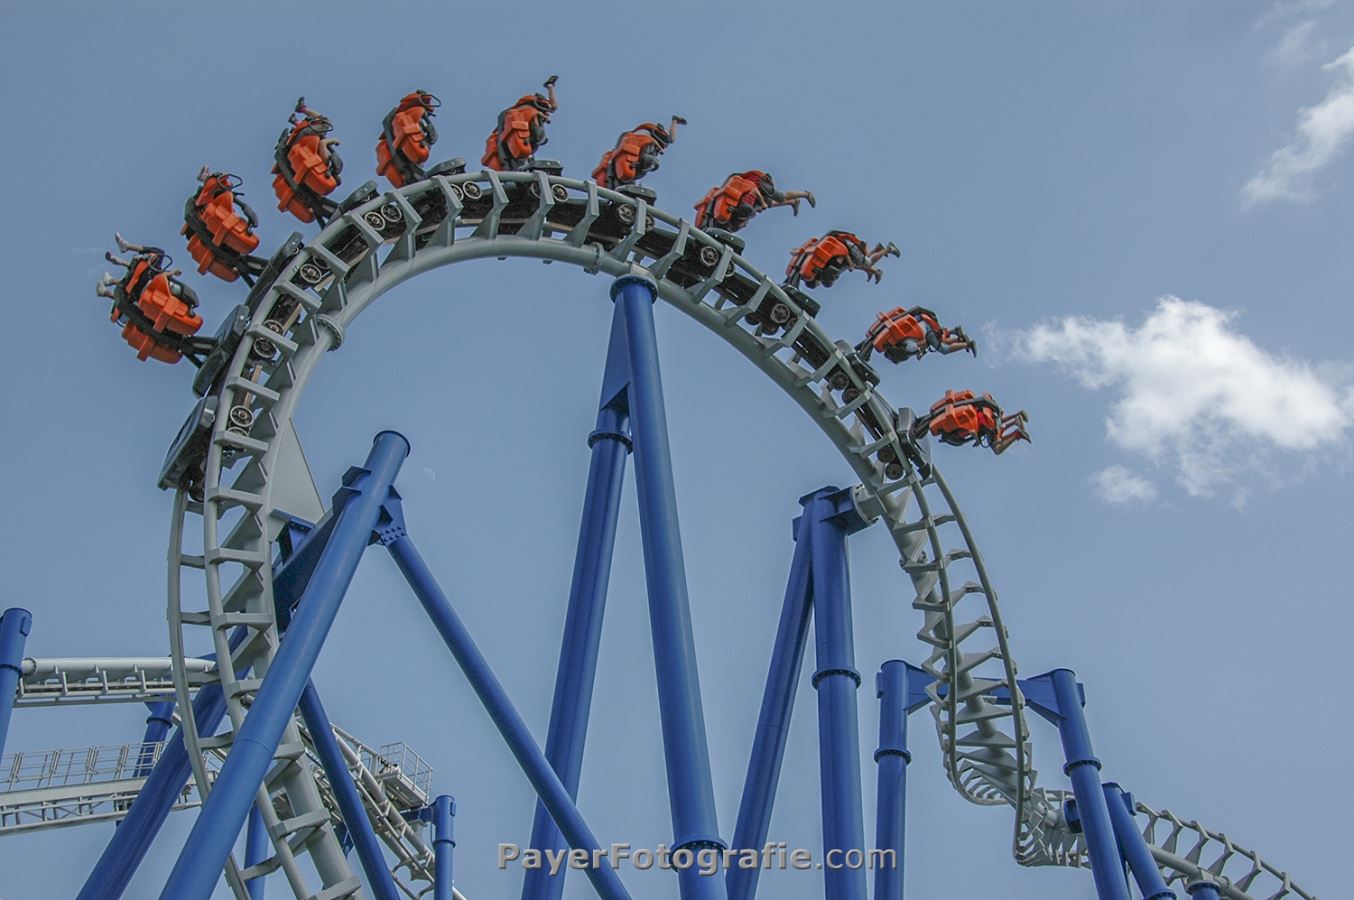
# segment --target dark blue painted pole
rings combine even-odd
[[[679,526],[652,305],[657,295],[655,284],[646,277],[624,276],[613,284],[610,295],[623,311],[631,376],[629,397],[634,439],[635,469],[668,787],[674,834],[674,851],[725,847],[719,835]],[[695,865],[678,873],[681,900],[725,900],[727,893],[724,878],[702,876]]]
[[[1101,763],[1094,755],[1082,704],[1082,698],[1074,673],[1065,667],[1048,672],[1057,705],[1058,717],[1057,723],[1066,761],[1064,771],[1071,781],[1098,896],[1102,900],[1129,900],[1118,843],[1115,838],[1099,776]]]
[[[591,854],[599,849],[597,841],[488,664],[403,528],[392,529],[388,539],[383,538],[389,551],[513,754],[572,848],[586,850]],[[630,900],[614,869],[608,865],[586,867],[587,876],[603,900]]]
[[[115,900],[121,896],[180,795],[191,773],[191,764],[180,727],[174,731],[142,787],[99,858],[78,895],[77,900]],[[225,714],[226,705],[221,686],[217,683],[203,686],[194,698],[192,707],[199,734],[205,736],[214,734]]]
[[[1209,882],[1200,881],[1189,884],[1186,888],[1186,893],[1195,900],[1220,900],[1220,896],[1216,884]]]
[[[1176,894],[1168,889],[1142,832],[1136,827],[1133,817],[1131,795],[1127,794],[1116,783],[1106,783],[1103,789],[1112,827],[1123,854],[1145,900],[1175,900]]]
[[[343,820],[358,856],[372,893],[376,900],[400,900],[400,896],[384,858],[381,845],[375,834],[359,793],[333,731],[331,723],[313,684],[308,682],[300,698],[299,707],[315,750],[337,802]]]
[[[864,864],[850,865],[852,851],[863,857],[866,846],[862,802],[857,691],[862,680],[855,668],[853,630],[845,529],[837,517],[838,508],[832,499],[844,492],[830,487],[804,498],[804,517],[811,520],[810,541],[817,669],[812,679],[818,697],[821,797],[823,821],[825,900],[866,900],[868,885]]]
[[[571,797],[576,799],[581,771],[601,637],[602,626],[627,457],[630,448],[624,386],[628,380],[624,334],[618,310],[613,323],[596,426],[589,438],[591,457],[549,726],[544,753]],[[547,867],[526,870],[522,893],[523,900],[560,900],[567,867],[552,878]],[[564,839],[543,803],[538,799],[529,847],[542,850],[564,849]]]
[[[892,859],[884,859],[875,871],[875,900],[902,900],[904,893],[906,771],[912,757],[907,747],[908,689],[909,666],[903,660],[889,660],[884,663],[876,679],[877,695],[880,701],[879,746],[874,755],[877,769],[876,849],[892,855]]]
[[[11,716],[22,672],[22,663],[26,640],[31,629],[32,615],[27,609],[14,607],[0,614],[0,755],[4,750]]]
[[[300,699],[324,641],[368,543],[397,474],[410,449],[407,439],[395,432],[381,431],[376,437],[363,469],[350,470],[333,506],[339,507],[335,526],[247,716],[235,738],[212,791],[203,806],[163,890],[161,900],[206,900],[211,894],[260,785],[271,766],[277,745]]]
[[[453,900],[453,854],[455,846],[454,832],[455,800],[447,795],[437,796],[432,805],[432,820],[434,835],[434,889],[433,900]]]
[[[736,850],[761,849],[766,843],[812,613],[810,578],[809,517],[800,516],[795,531],[795,547],[741,800],[732,845]],[[729,900],[750,900],[755,894],[761,869],[732,866],[726,874]]]
[[[262,815],[256,803],[250,810],[246,831],[245,864],[246,869],[264,862],[271,852],[271,844]],[[264,900],[266,888],[266,876],[259,876],[248,879],[245,884],[250,900]]]
[[[165,740],[172,725],[172,716],[175,705],[175,701],[158,701],[147,704],[149,713],[137,764],[134,770],[134,777],[144,777],[149,774],[154,763],[155,753],[158,744]]]

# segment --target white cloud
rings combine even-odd
[[[1256,21],[1254,26],[1257,30],[1279,21],[1296,16],[1314,15],[1320,13],[1334,5],[1335,0],[1280,0],[1272,6],[1270,10]]]
[[[1354,47],[1322,69],[1334,72],[1335,82],[1326,96],[1319,104],[1300,110],[1298,118],[1297,133],[1293,141],[1273,153],[1265,167],[1247,182],[1242,191],[1243,199],[1247,205],[1279,199],[1303,200],[1311,196],[1311,177],[1339,156],[1354,136]]]
[[[1097,472],[1092,478],[1098,494],[1106,501],[1114,504],[1145,503],[1156,499],[1158,495],[1155,485],[1145,478],[1122,466],[1114,465]]]
[[[1191,494],[1206,497],[1224,489],[1243,497],[1246,480],[1258,475],[1270,480],[1277,456],[1304,453],[1342,443],[1354,409],[1348,371],[1340,373],[1338,385],[1318,374],[1311,364],[1273,354],[1233,328],[1234,314],[1204,304],[1167,296],[1137,329],[1120,322],[1072,316],[1029,329],[1018,336],[1025,359],[1056,363],[1092,390],[1113,390],[1117,395],[1106,421],[1106,435],[1114,445],[1172,469],[1178,482]]]
[[[1265,60],[1269,65],[1282,70],[1294,69],[1326,53],[1326,44],[1316,36],[1317,19],[1308,19],[1286,28],[1276,43],[1265,55]]]

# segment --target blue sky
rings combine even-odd
[[[407,89],[428,88],[443,97],[435,156],[477,158],[496,112],[558,72],[560,101],[547,152],[584,176],[625,127],[679,113],[691,120],[650,182],[663,208],[680,213],[731,170],[758,167],[818,194],[817,210],[769,212],[747,228],[750,260],[773,271],[806,236],[841,226],[903,248],[878,287],[850,274],[820,296],[827,330],[855,341],[876,310],[920,302],[983,337],[982,356],[934,358],[883,372],[890,400],[923,407],[947,388],[975,387],[1029,413],[1034,442],[1001,456],[943,448],[939,460],[969,517],[998,588],[1022,674],[1070,665],[1088,685],[1088,713],[1106,773],[1142,797],[1253,846],[1319,896],[1337,897],[1354,872],[1336,837],[1347,825],[1329,774],[1331,751],[1354,740],[1338,685],[1354,626],[1349,584],[1351,368],[1354,93],[1354,15],[1348,2],[1031,3],[683,4],[491,5],[314,3],[34,5],[6,10],[0,64],[10,214],[0,220],[13,316],[4,354],[6,603],[33,610],[32,655],[151,655],[165,652],[163,557],[171,499],[153,488],[163,452],[191,405],[189,368],[136,363],[92,293],[114,230],[187,256],[176,233],[183,201],[204,161],[242,174],[270,247],[294,228],[271,208],[268,168],[274,141],[298,93],[335,121],[350,187],[369,177],[380,118]],[[400,482],[413,533],[530,725],[544,735],[610,307],[603,281],[563,267],[487,260],[431,274],[394,292],[367,315],[313,381],[296,422],[325,495],[381,427],[403,430],[415,447]],[[850,474],[802,413],[743,361],[671,309],[658,310],[658,324],[721,828],[731,832],[791,545],[795,498]],[[514,896],[520,874],[494,871],[496,843],[526,840],[532,804],[528,788],[387,559],[373,552],[359,574],[315,676],[332,717],[369,741],[407,740],[435,766],[437,788],[458,797],[458,883],[472,899]],[[581,806],[602,839],[652,845],[669,837],[633,486],[626,489]],[[1009,858],[1009,813],[966,805],[946,786],[928,720],[915,717],[909,803],[909,897],[1091,898],[1085,873],[1021,869]],[[886,534],[874,528],[852,539],[858,666],[868,675],[890,656],[920,662],[919,621]],[[70,897],[109,835],[95,826],[0,842],[0,897]],[[792,846],[819,846],[814,698],[802,687],[773,832]],[[10,733],[10,750],[120,743],[140,737],[141,715],[128,709],[21,713]],[[131,893],[155,896],[192,818],[172,818]],[[238,286],[192,277],[210,326],[244,294]],[[796,899],[822,895],[816,875],[772,873],[763,895]],[[1056,735],[1036,723],[1036,762],[1047,785],[1061,784]],[[862,751],[876,741],[876,704],[861,693]],[[628,875],[639,896],[675,896],[671,881]]]

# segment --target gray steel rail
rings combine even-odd
[[[161,658],[29,658],[22,660],[20,684],[15,702],[17,707],[138,702],[174,699],[173,660],[167,657]],[[214,670],[214,663],[207,660],[187,659],[182,667],[197,685]]]
[[[799,405],[834,444],[860,480],[856,500],[869,515],[882,517],[894,538],[924,620],[919,636],[932,650],[924,665],[937,679],[931,702],[948,778],[971,802],[1014,807],[1014,856],[1025,865],[1081,865],[1079,842],[1062,821],[1060,792],[1036,788],[1025,709],[997,600],[968,527],[939,473],[923,480],[905,464],[901,477],[889,477],[878,454],[906,459],[889,402],[851,368],[843,345],[836,344],[782,287],[714,237],[640,199],[583,181],[540,173],[481,172],[433,177],[384,194],[338,217],[286,265],[253,317],[246,336],[217,388],[219,406],[205,465],[205,499],[199,504],[178,493],[171,532],[169,586],[171,644],[177,661],[206,634],[220,661],[216,675],[224,685],[232,728],[238,728],[278,642],[272,599],[273,474],[278,467],[283,433],[324,353],[338,348],[356,316],[384,293],[425,271],[471,259],[519,257],[569,263],[610,277],[644,273],[655,279],[661,299],[699,322],[752,362]],[[292,875],[297,854],[311,852],[327,898],[358,895],[312,778],[292,764],[301,744],[295,722],[279,750],[279,764],[264,789],[293,812],[285,821],[268,821],[281,867]],[[185,577],[205,575],[205,605],[185,607],[181,586]],[[1198,866],[1161,847],[1157,859],[1178,879]],[[230,735],[199,736],[189,716],[190,748],[229,748]],[[201,519],[201,553],[184,552],[192,519]],[[250,638],[231,654],[226,635],[239,625],[250,629]],[[189,673],[175,670],[181,708],[188,708]],[[249,426],[233,431],[227,410],[247,409]],[[1223,888],[1231,900],[1255,900],[1238,881]],[[272,357],[258,356],[253,338],[268,342]],[[195,772],[200,792],[211,790],[201,766]],[[1003,687],[1014,702],[997,704],[991,696]],[[303,881],[291,880],[297,897],[309,896]]]

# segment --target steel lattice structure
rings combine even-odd
[[[229,758],[283,641],[274,589],[276,546],[291,513],[280,478],[295,447],[291,421],[318,366],[367,307],[395,287],[427,271],[472,259],[518,257],[564,263],[613,278],[636,277],[650,281],[658,297],[731,346],[795,401],[839,452],[859,482],[849,492],[856,514],[889,530],[910,583],[910,604],[921,612],[926,694],[950,782],[965,800],[1012,810],[1012,852],[1021,865],[1090,867],[1087,839],[1065,815],[1072,793],[1039,785],[1027,713],[1040,704],[1019,672],[998,598],[969,525],[940,471],[921,472],[913,465],[895,406],[850,365],[848,345],[829,336],[793,293],[746,260],[739,240],[709,233],[652,205],[644,192],[615,191],[541,170],[442,174],[377,195],[340,213],[309,243],[284,248],[270,283],[262,284],[243,338],[203,408],[212,419],[199,501],[177,490],[169,539],[169,660],[34,661],[24,669],[18,703],[100,702],[104,699],[175,700],[193,780],[192,806],[212,796],[221,760]],[[249,898],[247,879],[277,870],[298,898],[359,896],[363,890],[333,827],[337,800],[321,766],[314,763],[315,739],[297,714],[283,734],[257,805],[272,846],[264,862],[227,861],[224,874],[237,898]],[[1281,870],[1199,823],[1136,802],[1138,825],[1167,884],[1210,884],[1231,900],[1313,899]],[[427,893],[434,882],[434,851],[394,805],[365,745],[348,735],[338,742],[380,839],[395,853],[410,897]],[[229,727],[223,734],[200,720],[193,701],[208,687],[220,690]],[[207,634],[216,651],[213,664],[187,654]],[[205,583],[206,608],[190,607],[186,583]],[[297,859],[307,854],[323,884],[310,886]]]

